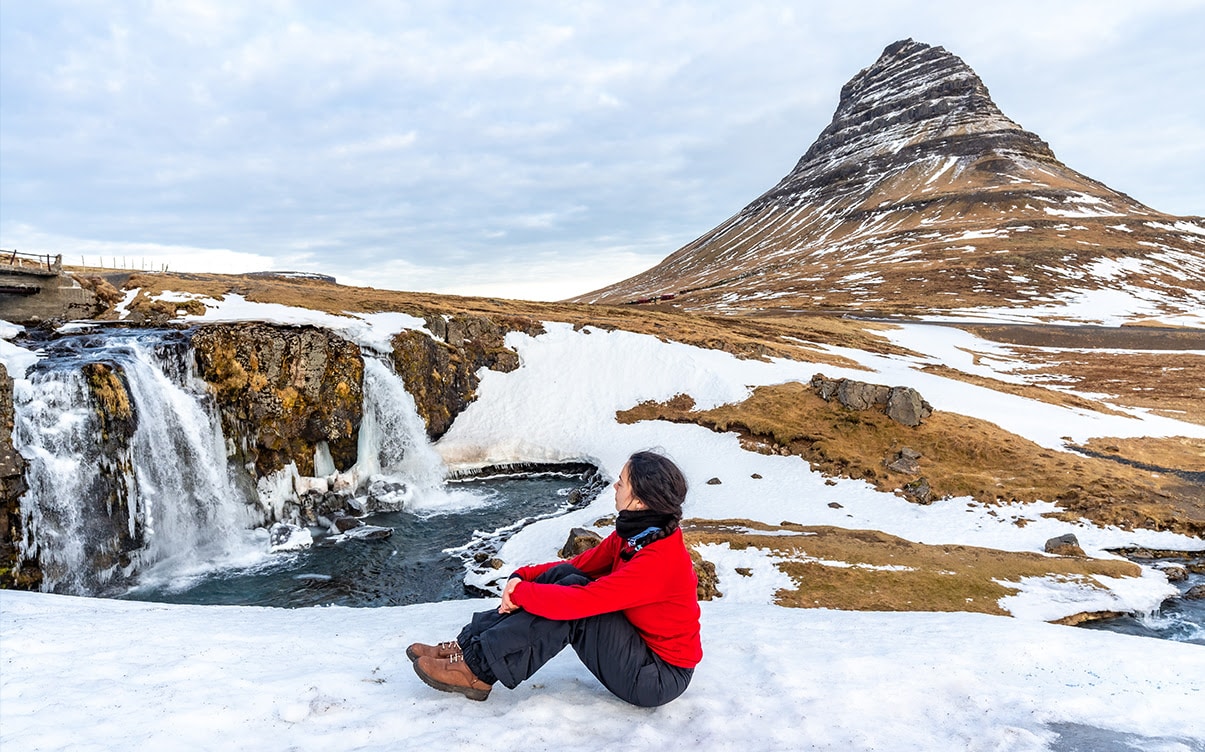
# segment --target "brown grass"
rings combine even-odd
[[[1171,467],[1183,471],[1200,473],[1205,471],[1205,439],[1185,437],[1153,438],[1098,438],[1090,440],[1086,446],[1089,450],[1121,459],[1153,466]]]
[[[912,542],[882,532],[822,526],[804,526],[788,522],[773,526],[745,520],[688,520],[683,529],[689,544],[725,543],[737,551],[750,547],[768,550],[785,559],[776,566],[790,576],[796,588],[777,592],[775,601],[782,606],[891,611],[969,611],[996,614],[1006,614],[997,601],[1018,591],[997,581],[1018,582],[1027,577],[1052,577],[1076,581],[1091,587],[1100,587],[1090,576],[1133,577],[1140,575],[1140,567],[1127,561],[1052,556],[957,545],[930,545]],[[852,564],[845,568],[807,559]],[[717,586],[722,593],[726,584],[720,579]]]
[[[552,303],[416,293],[344,286],[320,280],[254,277],[238,275],[137,273],[128,277],[123,289],[141,289],[130,310],[156,305],[150,299],[167,291],[191,293],[222,300],[226,294],[238,294],[253,302],[268,302],[313,309],[333,314],[399,311],[423,318],[435,314],[469,314],[496,317],[522,316],[538,320],[564,322],[579,327],[590,326],[606,330],[620,329],[707,348],[724,350],[742,358],[765,359],[775,357],[806,360],[850,368],[863,368],[854,361],[826,352],[821,345],[838,345],[880,353],[906,353],[875,333],[882,325],[823,316],[730,318],[632,306],[604,306],[566,303]],[[186,306],[171,304],[172,310]],[[160,303],[159,311],[168,308]]]
[[[1179,420],[1205,425],[1205,356],[1191,352],[1164,351],[1156,352],[1049,352],[1033,350],[1021,354],[1023,359],[1039,366],[1026,373],[1040,378],[1053,387],[1103,395],[1113,403],[1143,409]]]
[[[1069,452],[1049,450],[981,419],[938,411],[915,429],[900,425],[877,411],[856,411],[822,400],[808,384],[790,382],[756,389],[746,402],[695,412],[692,400],[684,394],[664,403],[648,402],[616,414],[621,423],[658,419],[699,424],[720,432],[735,431],[748,450],[800,456],[824,474],[866,480],[882,491],[898,491],[918,476],[892,471],[885,466],[904,446],[921,452],[919,477],[927,480],[936,496],[969,496],[983,503],[1056,501],[1070,520],[1082,516],[1098,523],[1174,531],[1196,536],[1205,533],[1205,495],[1200,487],[1173,476]]]

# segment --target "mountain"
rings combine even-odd
[[[965,312],[971,309],[1023,309],[1055,321],[1081,318],[1076,307],[1090,301],[1136,320],[1152,315],[1198,317],[1205,308],[1205,219],[1163,214],[1062,164],[1043,140],[1003,115],[972,68],[947,50],[906,39],[888,46],[874,64],[844,85],[834,118],[786,177],[731,218],[639,275],[574,300],[610,304],[671,300],[675,307],[713,312],[818,310],[894,314]]]

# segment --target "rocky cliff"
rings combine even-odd
[[[665,301],[690,310],[844,310],[914,314],[985,307],[1058,306],[1085,292],[1122,289],[1149,304],[1148,310],[1187,314],[1205,308],[1205,220],[1164,215],[1062,164],[1043,140],[1006,117],[993,102],[985,85],[967,64],[944,49],[906,40],[889,45],[878,60],[844,85],[835,116],[787,176],[731,218],[642,274],[577,299],[581,302],[622,303]]]
[[[337,468],[344,471],[355,464],[359,425],[362,417],[363,361],[358,347],[326,330],[310,327],[288,327],[243,323],[201,326],[192,339],[198,375],[211,385],[218,402],[225,436],[236,445],[234,457],[241,465],[254,466],[257,476],[264,477],[294,462],[302,475],[313,475],[317,446],[324,441]]]
[[[131,476],[130,442],[138,421],[121,366],[112,363],[92,362],[83,367],[88,411],[92,414],[97,450],[89,460],[96,463],[98,471],[87,484],[71,513],[72,518],[86,521],[86,534],[79,537],[82,558],[90,561],[90,573],[105,573],[108,578],[131,564],[131,553],[142,546],[145,520],[136,514],[131,522],[128,482]],[[28,489],[24,473],[28,463],[13,447],[11,434],[13,423],[12,381],[6,377],[0,380],[0,499],[3,511],[4,528],[0,535],[0,586],[30,589],[39,587],[45,578],[55,581],[69,578],[60,563],[22,558],[21,546],[25,533],[25,522],[20,503],[21,497]],[[43,512],[51,517],[64,516],[67,505],[49,505]]]
[[[504,338],[508,332],[519,331],[532,335],[543,333],[541,322],[521,317],[489,317],[461,314],[450,316],[431,314],[426,317],[427,328],[433,336],[417,330],[406,330],[395,336],[392,342],[395,370],[402,378],[408,392],[413,396],[430,438],[435,441],[448,430],[456,416],[475,399],[479,379],[477,373],[481,367],[507,373],[519,367],[518,354],[504,346]]]
[[[19,500],[26,489],[24,478],[25,460],[13,447],[12,436],[14,416],[12,382],[4,365],[0,363],[0,587],[36,587],[40,577],[33,577],[29,571],[22,576],[14,571],[22,529]]]

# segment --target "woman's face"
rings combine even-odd
[[[620,474],[619,478],[614,485],[616,498],[615,507],[617,511],[635,511],[643,508],[643,504],[633,493],[629,477],[629,467],[626,463]]]

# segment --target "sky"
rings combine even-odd
[[[1205,215],[1205,47],[1205,0],[1021,0],[1004,6],[951,2],[512,2],[68,2],[7,0],[0,5],[0,248],[63,255],[66,262],[221,273],[288,269],[329,274],[343,283],[393,289],[551,300],[588,292],[644,270],[730,216],[785,176],[832,117],[842,85],[898,38],[944,46],[975,69],[1006,116],[1045,139],[1064,163],[1158,210],[1181,215]]]

